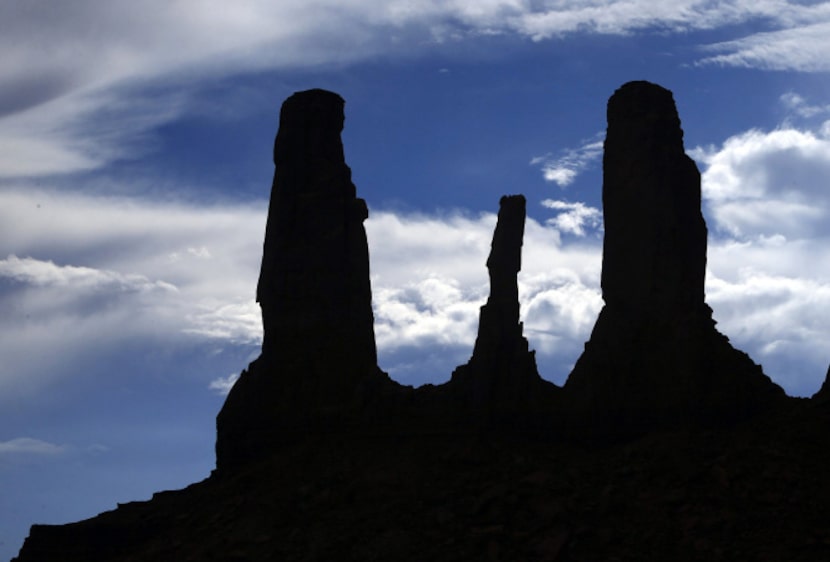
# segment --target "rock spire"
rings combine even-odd
[[[365,201],[357,197],[350,170],[346,164],[340,136],[344,123],[343,100],[338,94],[319,89],[296,93],[286,100],[281,109],[279,130],[274,145],[275,174],[271,193],[261,269],[257,290],[257,301],[261,304],[264,330],[263,354],[304,354],[318,344],[311,339],[326,333],[328,339],[348,339],[351,360],[360,363],[364,370],[376,364],[367,240],[362,222],[369,216]]]
[[[257,296],[262,312],[264,337],[261,356],[242,373],[217,418],[217,468],[238,464],[269,453],[269,445],[280,441],[285,433],[303,429],[310,424],[341,423],[344,413],[359,410],[366,385],[386,379],[377,366],[370,287],[368,247],[363,222],[369,215],[365,201],[357,197],[349,168],[346,164],[340,135],[344,124],[344,100],[335,93],[317,89],[295,93],[283,103],[274,149],[275,174],[272,187]]]
[[[603,198],[605,231],[602,273],[603,308],[584,351],[564,387],[568,402],[576,410],[590,413],[582,423],[639,431],[662,424],[717,423],[755,413],[784,398],[783,391],[771,382],[747,355],[733,348],[726,337],[716,331],[711,309],[704,302],[707,228],[701,213],[700,175],[694,162],[684,153],[683,134],[671,92],[655,84],[642,81],[626,83],[608,100],[608,125],[603,162]]]
[[[474,411],[497,418],[522,414],[541,406],[540,400],[550,398],[549,393],[556,387],[539,377],[535,360],[535,352],[529,350],[528,340],[523,336],[523,327],[520,317],[517,276],[521,268],[521,254],[526,216],[526,200],[522,194],[501,197],[497,222],[487,263],[490,282],[490,294],[486,304],[481,307],[478,333],[472,357],[468,363],[457,368],[450,384],[461,401]]]

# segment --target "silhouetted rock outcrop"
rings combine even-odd
[[[486,304],[481,307],[478,333],[472,357],[468,363],[457,368],[453,374],[450,386],[458,400],[474,415],[485,415],[491,422],[504,417],[514,418],[550,405],[555,386],[539,377],[535,360],[535,352],[529,350],[528,340],[523,336],[523,327],[520,316],[517,276],[521,268],[521,253],[526,215],[526,199],[521,194],[501,197],[497,222],[487,263],[490,282],[490,294]]]
[[[830,368],[829,366],[826,374],[825,379],[819,391],[814,394],[811,398],[816,402],[830,402]]]
[[[717,331],[703,291],[707,231],[700,209],[700,177],[694,164],[684,153],[679,120],[669,91],[644,81],[625,84],[609,101],[603,189],[605,232],[602,284],[605,306],[564,390],[540,379],[520,321],[517,280],[525,221],[524,197],[503,197],[488,263],[491,293],[481,312],[478,336],[470,362],[456,370],[450,383],[415,390],[392,383],[376,365],[363,200],[357,199],[339,137],[343,122],[343,99],[322,89],[297,93],[284,103],[274,153],[276,166],[258,291],[265,331],[262,353],[234,386],[217,419],[217,470],[205,481],[67,525],[33,525],[17,562],[384,560],[642,560],[773,560],[830,560],[830,481],[825,477],[830,458],[830,381],[809,401],[787,401],[782,390]],[[633,438],[591,447],[596,432]]]
[[[603,163],[603,199],[605,231],[602,274],[603,308],[584,351],[565,385],[566,396],[576,412],[586,412],[586,419],[574,422],[638,431],[671,424],[719,424],[731,419],[740,419],[773,406],[784,398],[784,394],[745,353],[735,350],[715,328],[711,310],[704,301],[707,230],[701,212],[700,175],[694,163],[684,152],[682,131],[671,92],[659,86],[643,81],[624,84],[608,101],[608,124]]]
[[[370,285],[368,248],[363,222],[369,216],[365,201],[357,197],[349,168],[346,164],[340,135],[344,124],[343,99],[334,93],[318,89],[295,93],[283,103],[274,149],[275,171],[271,194],[257,298],[261,306],[264,331],[262,353],[237,380],[217,418],[217,469],[222,470],[267,455],[273,445],[284,439],[285,433],[344,422],[344,416],[357,415],[376,385],[391,382],[377,367]]]

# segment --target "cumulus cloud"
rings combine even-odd
[[[262,339],[262,324],[260,306],[250,298],[237,296],[232,300],[221,300],[216,297],[209,299],[204,299],[197,303],[194,311],[185,315],[188,327],[184,328],[183,332],[239,344],[256,345],[260,344]]]
[[[555,217],[547,220],[546,223],[552,226],[561,232],[565,232],[581,237],[586,235],[586,228],[592,229],[596,229],[602,226],[602,213],[599,209],[589,206],[582,202],[569,202],[557,200],[547,199],[542,201],[542,205],[559,212]]]
[[[372,260],[375,327],[381,366],[400,381],[407,383],[442,382],[448,378],[453,368],[469,359],[477,333],[479,310],[490,292],[486,264],[497,216],[487,213],[477,216],[454,214],[434,216],[373,212],[366,223]],[[598,241],[588,244],[563,244],[557,230],[528,218],[525,230],[522,267],[519,277],[520,300],[527,334],[532,346],[538,350],[537,358],[543,375],[561,382],[587,339],[601,301],[599,294],[600,249]]]
[[[468,287],[463,293],[456,279],[439,277],[433,275],[407,284],[399,288],[379,287],[374,290],[374,300],[376,311],[376,338],[381,347],[391,349],[404,345],[426,346],[432,344],[452,344],[471,345],[475,337],[479,307],[483,304],[481,288]]]
[[[826,188],[826,179],[830,173],[830,140],[819,126],[819,131],[783,126],[771,131],[752,130],[732,136],[718,147],[699,148],[690,152],[705,165],[702,177],[704,201],[711,231],[707,278],[707,296],[723,331],[765,367],[768,373],[794,394],[809,395],[817,389],[830,358],[824,350],[824,344],[830,336],[830,324],[825,321],[830,315],[830,233],[826,219],[830,211],[830,195]]]
[[[66,447],[54,444],[40,440],[26,437],[22,437],[6,441],[0,443],[0,456],[11,455],[49,455],[47,456],[57,455],[65,452]]]
[[[710,259],[714,264],[707,275],[707,298],[713,308],[721,330],[730,336],[735,344],[749,353],[755,360],[763,365],[766,372],[793,394],[807,396],[817,391],[830,358],[824,345],[830,333],[826,319],[830,313],[830,284],[824,274],[797,275],[773,263],[776,258],[789,251],[786,247],[767,254],[769,262],[762,270],[742,266],[735,277],[722,278],[712,271],[726,259],[735,257],[728,249],[715,245],[710,252]],[[798,259],[815,260],[816,256],[801,254]]]
[[[445,381],[454,367],[464,361],[471,351],[477,328],[478,309],[486,300],[488,280],[485,264],[496,219],[494,214],[470,215],[455,213],[431,216],[418,214],[405,215],[382,211],[372,211],[366,225],[370,251],[376,338],[381,366],[399,381],[409,384]]]
[[[703,194],[716,227],[737,237],[784,236],[790,239],[800,239],[825,232],[826,214],[830,210],[825,180],[830,172],[830,139],[824,133],[787,127],[770,131],[752,130],[730,137],[719,147],[698,148],[691,151],[692,156],[703,162],[706,168],[703,174]]]
[[[541,165],[542,170],[545,181],[552,182],[563,188],[573,183],[577,176],[602,156],[603,146],[603,140],[593,140],[582,144],[579,148],[566,150],[558,156],[549,153],[543,156],[535,157],[531,160],[531,165]]]

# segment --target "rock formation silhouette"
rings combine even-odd
[[[487,266],[490,280],[490,294],[486,303],[481,308],[478,332],[472,356],[468,363],[457,368],[453,373],[450,385],[458,401],[465,405],[462,410],[491,423],[509,418],[525,417],[531,412],[537,413],[542,408],[552,406],[552,394],[556,387],[539,376],[535,359],[535,352],[530,350],[527,339],[523,335],[523,325],[521,321],[517,277],[521,267],[521,254],[526,216],[526,199],[523,195],[502,196]]]
[[[651,83],[633,81],[621,87],[609,101],[602,184],[605,227],[602,286],[605,303],[587,345],[563,389],[541,379],[522,329],[517,287],[526,210],[523,195],[502,197],[488,264],[491,293],[481,312],[477,339],[469,363],[457,368],[447,384],[412,389],[393,382],[377,366],[365,230],[366,204],[357,198],[340,142],[344,101],[336,94],[318,89],[296,93],[283,103],[274,151],[275,170],[257,295],[265,324],[262,352],[235,384],[217,418],[217,470],[202,482],[67,525],[33,525],[16,562],[76,562],[278,560],[642,560],[644,552],[658,560],[830,560],[830,481],[825,477],[830,458],[830,382],[809,401],[791,400],[717,330],[704,294],[707,231],[700,209],[700,175],[683,150],[683,135],[671,92]],[[595,435],[614,438],[593,447]]]
[[[284,102],[280,114],[280,123],[274,146],[274,173],[257,295],[262,311],[264,334],[261,356],[244,371],[231,391],[217,419],[217,468],[221,471],[232,466],[240,466],[268,454],[272,447],[295,431],[307,430],[311,426],[339,425],[366,405],[367,396],[375,386],[393,384],[377,366],[370,284],[368,247],[363,221],[369,216],[365,200],[357,198],[340,137],[344,121],[344,100],[335,93],[316,89],[295,93]]]
[[[682,130],[671,92],[655,84],[641,81],[626,83],[609,99],[607,111],[608,128],[604,145],[603,172],[604,246],[601,284],[605,303],[585,349],[563,388],[572,409],[585,415],[577,424],[599,425],[621,431],[643,431],[674,424],[721,424],[767,410],[784,399],[783,390],[773,383],[745,353],[735,350],[715,328],[711,309],[704,301],[707,231],[701,211],[700,175],[694,162],[684,152]]]
[[[830,402],[830,366],[829,366],[822,385],[820,389],[812,397],[812,399],[817,402]]]

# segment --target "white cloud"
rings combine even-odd
[[[563,188],[573,183],[577,176],[602,156],[603,146],[603,140],[592,140],[575,149],[566,150],[560,156],[555,157],[551,154],[535,157],[531,161],[531,165],[541,165],[544,179],[554,183]]]
[[[723,53],[703,58],[699,64],[712,64],[773,70],[794,70],[804,72],[825,72],[830,70],[830,20],[830,5],[826,2],[818,5],[804,8],[805,14],[812,7],[818,20],[814,23],[803,22],[793,27],[775,31],[754,34],[737,40],[728,41],[709,46],[706,50]]]
[[[478,329],[479,309],[490,293],[486,265],[496,219],[492,213],[474,217],[453,214],[444,216],[398,215],[386,212],[373,212],[366,224],[370,245],[375,311],[375,328],[381,366],[402,382],[441,382],[448,379],[453,368],[469,359]],[[527,336],[535,349],[542,374],[561,382],[580,352],[599,310],[600,243],[563,245],[557,230],[528,218],[526,223],[521,272],[518,277],[520,300]]]
[[[253,345],[258,345],[262,338],[262,323],[260,307],[253,299],[237,297],[235,301],[231,302],[216,297],[209,299],[204,299],[197,304],[194,312],[184,315],[190,327],[185,328],[184,332],[231,342]],[[222,295],[227,300],[230,295]]]
[[[48,383],[52,365],[71,363],[78,352],[96,353],[135,338],[211,340],[255,344],[261,336],[259,307],[253,302],[265,222],[265,203],[202,206],[29,189],[0,193],[0,255],[11,256],[0,261],[0,383],[5,397]],[[794,222],[776,207],[758,207],[766,201],[811,201],[810,208],[827,210],[827,193],[822,190],[825,160],[830,161],[824,138],[808,131],[747,132],[727,140],[721,147],[698,151],[709,163],[703,174],[707,208],[714,234],[710,244],[707,293],[721,327],[737,346],[771,368],[767,371],[792,392],[807,394],[817,389],[829,358],[821,358],[829,334],[822,319],[830,316],[827,289],[830,277],[826,222],[807,213]],[[367,223],[380,362],[395,377],[414,384],[447,379],[453,367],[469,358],[477,330],[478,311],[489,293],[486,265],[496,214],[404,214],[373,210]],[[586,342],[602,302],[600,296],[601,241],[594,237],[562,239],[557,227],[527,219],[519,284],[523,319],[543,375],[561,383]],[[571,213],[574,221],[598,221],[598,209],[560,202],[548,206]],[[754,202],[743,215],[729,209],[734,201]],[[800,184],[780,183],[780,178],[793,178],[800,172]],[[757,217],[770,215],[769,224]]]
[[[256,344],[261,337],[260,311],[254,300],[265,220],[265,203],[200,206],[178,202],[154,203],[139,199],[30,189],[0,191],[0,255],[9,255],[0,261],[0,342],[0,389],[6,399],[38,389],[80,356],[99,354],[130,341],[155,341],[170,344],[211,339],[229,343]]]
[[[710,225],[710,237],[707,282],[707,296],[722,330],[741,348],[766,367],[767,372],[794,394],[808,395],[817,390],[830,358],[824,350],[830,334],[830,276],[830,229],[826,220],[830,210],[830,193],[826,188],[826,179],[830,173],[830,140],[823,132],[784,126],[772,131],[751,130],[731,137],[720,146],[689,151],[705,164],[702,175],[704,202]]]
[[[370,247],[371,270],[373,285],[403,287],[416,279],[422,280],[432,277],[455,279],[464,286],[487,286],[487,270],[482,268],[490,249],[492,234],[496,224],[496,214],[485,213],[477,216],[454,213],[429,215],[419,214],[404,214],[371,210],[369,220],[365,223]]]
[[[8,441],[0,442],[0,456],[5,455],[56,455],[65,452],[66,447],[27,437],[13,439]]]
[[[577,32],[588,32],[606,34],[628,34],[639,31],[656,30],[674,32],[684,32],[715,29],[739,23],[753,23],[762,22],[768,25],[786,28],[796,28],[819,21],[828,21],[830,10],[825,2],[811,5],[783,0],[768,0],[760,2],[745,0],[735,0],[723,2],[711,2],[704,0],[681,0],[669,3],[655,3],[648,0],[594,0],[588,1],[566,0],[557,3],[555,7],[543,7],[524,10],[508,25],[536,40]]]
[[[712,272],[728,259],[736,259],[734,253],[716,244],[710,251],[710,260],[713,264],[707,275],[707,299],[715,311],[720,330],[727,334],[738,347],[750,353],[754,360],[762,364],[769,375],[790,392],[799,395],[810,395],[818,390],[830,358],[824,344],[830,336],[830,326],[826,320],[830,314],[830,283],[824,271],[798,276],[775,264],[776,258],[791,250],[785,246],[774,252],[768,252],[764,269],[740,267],[735,277],[721,278]],[[799,260],[815,260],[817,256],[800,255]]]
[[[344,4],[335,0],[250,1],[244,4],[204,0],[161,1],[79,0],[58,5],[47,0],[2,3],[0,16],[0,142],[0,177],[27,176],[94,170],[118,158],[130,158],[153,145],[149,131],[194,107],[187,95],[202,79],[254,71],[348,63],[379,55],[410,54],[440,42],[473,40],[480,35],[513,34],[538,40],[570,34],[628,34],[638,32],[683,32],[721,28],[735,24],[762,24],[773,31],[723,42],[711,47],[717,54],[704,58],[704,63],[813,71],[827,69],[830,14],[828,3],[808,4],[783,0],[713,2],[706,0],[682,0],[656,4],[650,0],[563,0],[553,4],[510,0],[426,2],[358,0]],[[575,168],[551,166],[545,173],[550,181],[571,182]]]
[[[404,215],[374,210],[366,224],[369,237],[377,339],[381,366],[402,382],[417,384],[447,380],[453,367],[468,360],[478,328],[479,307],[485,302],[489,290],[485,265],[496,215]],[[715,237],[710,241],[706,298],[713,307],[721,330],[740,348],[767,367],[767,372],[791,392],[803,395],[816,391],[830,356],[823,357],[824,343],[830,335],[830,324],[823,321],[830,316],[830,257],[821,238],[801,240],[773,234],[774,230],[746,239]],[[527,220],[522,267],[518,280],[525,332],[537,354],[541,374],[561,384],[581,352],[602,305],[600,286],[601,246],[600,239],[563,243],[556,228]]]
[[[715,227],[738,237],[751,237],[780,235],[790,239],[799,239],[826,233],[826,217],[830,207],[830,200],[826,188],[826,179],[830,173],[830,139],[820,133],[788,127],[768,132],[753,130],[728,138],[721,147],[698,148],[689,152],[706,166],[702,179],[703,194]]]
[[[140,292],[161,290],[176,292],[176,286],[162,281],[152,281],[142,275],[120,273],[86,267],[68,266],[59,266],[51,261],[43,261],[30,258],[19,258],[13,254],[0,261],[0,277],[5,277],[26,284],[39,287],[50,287],[71,288],[87,291],[106,291],[112,289],[118,291]]]
[[[210,382],[209,389],[214,391],[223,396],[227,396],[235,383],[239,379],[240,373],[233,373],[225,377],[220,377]]]
[[[812,105],[803,96],[791,91],[782,95],[780,99],[782,103],[788,111],[802,118],[809,119],[823,114],[830,113],[830,105]]]
[[[380,365],[396,379],[406,384],[421,384],[425,382],[442,382],[448,379],[453,368],[468,359],[476,336],[479,310],[488,294],[488,277],[485,265],[496,220],[493,214],[470,216],[457,213],[430,216],[417,214],[404,215],[381,211],[371,211],[366,226],[370,250],[375,329]]]
[[[479,309],[487,295],[470,287],[463,294],[456,279],[430,276],[398,288],[378,287],[374,289],[375,323],[376,338],[379,346],[385,349],[393,349],[400,346],[424,346],[432,344],[455,344],[471,346],[475,339]]]
[[[602,227],[602,212],[598,209],[587,205],[581,202],[569,202],[557,200],[547,199],[542,201],[542,205],[559,212],[556,217],[547,220],[546,223],[552,226],[562,232],[566,232],[581,237],[586,235],[585,228],[596,229]]]

